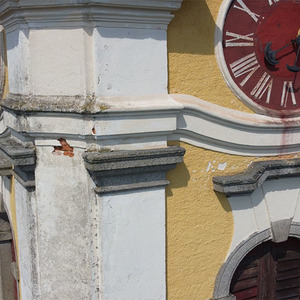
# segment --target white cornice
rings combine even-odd
[[[142,28],[165,29],[173,17],[171,12],[180,8],[182,0],[142,0],[138,1],[132,0],[127,1],[119,0],[60,0],[56,1],[46,0],[41,1],[33,0],[5,0],[0,2],[0,22],[6,29],[15,25],[24,24],[32,28],[43,27],[63,27],[94,26],[125,27]]]
[[[169,136],[169,140],[181,140],[204,148],[227,153],[239,155],[260,156],[279,155],[298,152],[300,151],[300,117],[288,118],[283,119],[261,115],[241,112],[221,107],[188,95],[171,95],[176,102],[183,105],[183,109],[177,117],[177,127],[175,132]]]
[[[184,141],[196,146],[221,152],[246,156],[269,156],[300,152],[300,117],[282,119],[260,115],[241,112],[221,107],[188,95],[176,95],[120,97],[101,97],[93,99],[78,98],[32,96],[28,98],[20,95],[12,95],[2,103],[5,111],[5,125],[15,130],[25,132],[32,136],[56,136],[61,135],[70,136],[75,135],[100,141],[119,141],[131,139],[133,141],[155,137],[156,141],[177,140]],[[92,136],[92,128],[96,130]]]

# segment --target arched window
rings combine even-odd
[[[230,293],[235,296],[237,300],[249,299],[266,300],[296,299],[300,299],[300,241],[295,238],[289,238],[286,242],[280,243],[274,243],[270,241],[265,242],[256,247],[245,256],[238,266],[232,278],[230,289]]]

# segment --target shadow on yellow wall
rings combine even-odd
[[[235,96],[227,85],[221,73],[214,53],[215,41],[215,30],[221,30],[216,27],[216,22],[222,0],[184,0],[180,9],[175,12],[175,16],[168,28],[168,41],[169,79],[168,84],[170,93],[189,94],[204,100],[221,106],[251,113],[252,111],[247,107]]]
[[[179,53],[200,54],[205,55],[210,54],[214,54],[214,41],[211,37],[208,41],[207,36],[214,36],[215,28],[215,23],[208,6],[205,0],[184,0],[181,9],[175,13],[175,21],[170,24],[173,29],[169,31],[168,40],[168,44],[169,52]],[[187,19],[186,16],[190,16]]]
[[[215,192],[215,194],[223,209],[227,212],[231,212],[231,208],[226,196],[224,193]]]

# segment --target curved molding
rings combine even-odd
[[[182,110],[177,116],[177,127],[175,133],[169,136],[169,140],[180,140],[205,148],[232,154],[252,156],[264,156],[275,155],[298,152],[300,144],[300,117],[284,119],[240,112],[203,101],[195,97],[187,95],[170,95],[176,102],[182,105]]]
[[[300,159],[288,159],[286,160],[272,160],[256,162],[251,163],[247,170],[241,173],[229,176],[217,176],[213,178],[214,190],[220,192],[224,193],[228,196],[238,194],[246,194],[251,193],[263,184],[264,180],[276,178],[277,179],[284,177],[291,176],[300,176]]]
[[[229,297],[231,279],[237,267],[244,257],[248,253],[257,246],[262,243],[269,240],[271,237],[271,233],[269,229],[264,231],[252,234],[249,238],[238,245],[235,249],[230,255],[220,269],[216,278],[215,284],[215,288],[213,294],[213,299],[215,300],[224,298]]]
[[[38,27],[65,26],[74,26],[92,24],[98,26],[143,28],[166,29],[173,16],[171,12],[180,8],[182,0],[145,0],[137,1],[131,0],[127,1],[117,0],[77,0],[73,1],[69,0],[54,1],[48,0],[43,1],[25,0],[12,1],[6,0],[0,1],[0,23],[7,29],[18,24],[27,24],[27,26],[34,28]]]
[[[55,136],[59,135],[70,136],[74,135],[84,137],[89,136],[96,140],[124,140],[130,138],[137,141],[155,136],[156,140],[164,141],[179,140],[203,148],[226,153],[247,156],[272,156],[299,152],[300,146],[300,117],[296,117],[283,119],[241,112],[219,106],[188,95],[172,95],[117,97],[96,97],[70,96],[66,97],[54,96],[10,95],[3,103],[5,124],[17,131],[22,131],[33,136],[40,135]],[[58,126],[53,126],[53,119],[57,119]],[[93,126],[96,132],[91,134]],[[79,127],[78,122],[82,123]]]

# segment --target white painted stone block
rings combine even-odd
[[[143,30],[128,28],[98,28],[95,32],[94,44],[95,70],[95,76],[97,84],[96,90],[98,95],[103,96],[150,95],[163,94],[167,94],[167,63],[166,40],[166,30]]]
[[[263,188],[265,195],[266,202],[269,212],[270,222],[274,222],[280,220],[289,219],[293,219],[295,212],[297,202],[299,193],[299,178],[283,178],[279,180],[268,180],[263,183]]]
[[[164,188],[156,188],[158,189],[140,190],[135,192],[102,196],[99,200],[102,205],[102,220],[103,240],[102,244],[103,274],[103,299],[116,300],[124,300],[165,299],[166,296],[165,285],[165,203]]]
[[[34,212],[30,209],[35,207],[35,199],[30,197],[30,195],[24,187],[15,179],[15,191],[16,211],[17,231],[16,235],[18,239],[19,251],[19,255],[18,262],[19,260],[20,282],[20,289],[22,293],[22,299],[36,299],[39,292],[38,288],[35,284],[37,280],[37,260],[35,247],[37,246],[34,240],[36,231],[34,216]]]
[[[9,86],[9,90],[11,93],[22,94],[28,94],[32,92],[31,80],[30,65],[30,60],[29,37],[29,29],[23,29],[19,31],[8,32],[6,37],[7,49],[8,71]]]
[[[250,196],[246,195],[247,196],[237,196],[229,197],[228,199],[233,212],[234,222],[234,233],[231,248],[232,251],[236,246],[247,237],[257,230],[257,226]]]
[[[267,208],[266,203],[264,200],[264,195],[263,191],[261,187],[259,187],[250,195],[251,199],[255,216],[256,221],[257,225],[257,229],[258,231],[262,231],[270,227],[269,217]]]
[[[87,73],[91,70],[86,70],[86,52],[91,51],[91,49],[85,47],[85,41],[87,34],[84,29],[41,29],[37,30],[31,30],[30,35],[30,55],[31,63],[30,65],[33,91],[31,92],[35,95],[86,95],[86,79]]]
[[[228,199],[232,209],[234,218],[234,233],[231,248],[227,257],[244,241],[246,241],[252,234],[270,229],[272,233],[273,241],[278,242],[286,240],[289,234],[291,222],[300,222],[300,206],[299,202],[300,184],[299,177],[288,177],[290,178],[270,179],[265,181],[262,185],[249,195],[238,195],[230,197]]]
[[[88,175],[82,161],[82,152],[75,149],[73,157],[53,154],[53,147],[37,147],[36,187],[37,205],[38,239],[39,271],[39,275],[41,290],[41,299],[91,299],[91,273],[90,250],[90,201],[89,190],[87,182]]]

